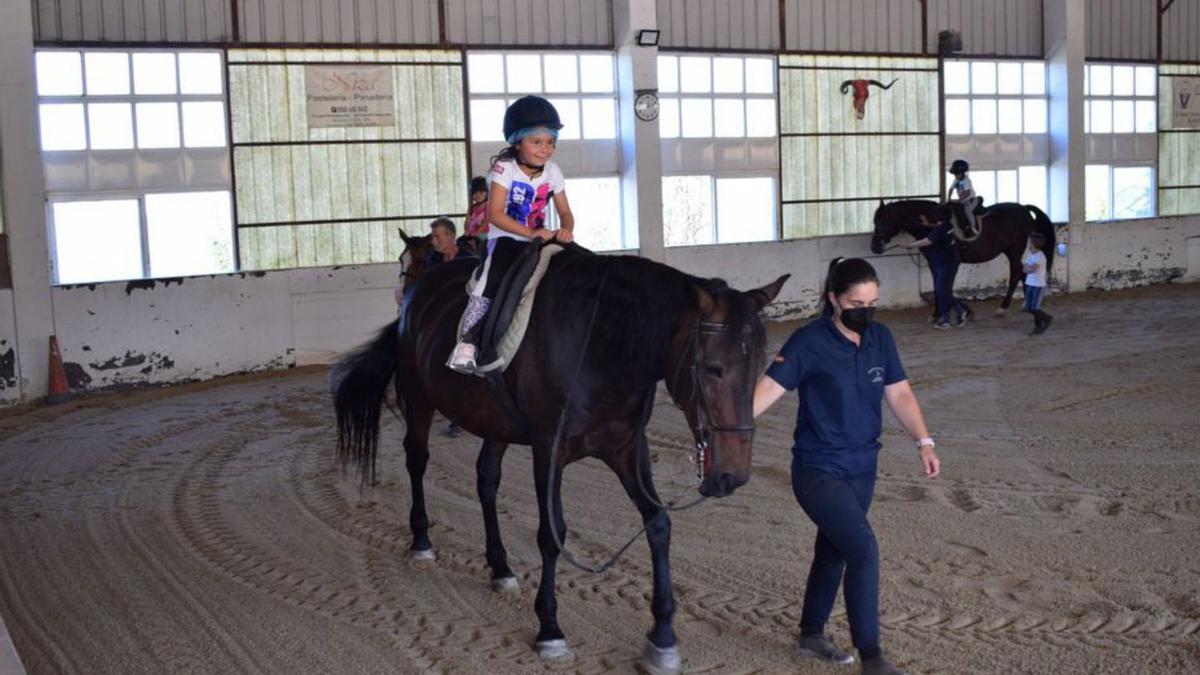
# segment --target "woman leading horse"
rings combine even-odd
[[[414,555],[433,557],[423,493],[423,477],[428,459],[427,438],[435,409],[486,441],[480,455],[477,476],[488,532],[488,560],[495,581],[510,575],[495,518],[495,495],[501,456],[509,443],[531,445],[539,513],[538,543],[544,565],[534,608],[541,624],[536,645],[543,658],[569,655],[556,613],[555,568],[567,532],[560,494],[563,467],[586,457],[598,458],[612,469],[641,514],[650,548],[653,568],[652,628],[644,654],[644,667],[653,672],[677,672],[680,661],[672,621],[674,606],[669,567],[670,519],[652,484],[646,428],[659,379],[684,411],[696,441],[703,495],[726,496],[749,479],[753,424],[751,404],[755,379],[764,367],[765,334],[758,312],[779,292],[787,276],[759,289],[740,293],[718,280],[698,279],[656,262],[630,256],[599,256],[571,247],[555,256],[537,292],[524,340],[503,376],[517,414],[499,403],[484,379],[452,372],[443,364],[456,339],[457,322],[468,299],[463,290],[474,263],[454,259],[432,269],[415,282],[400,319],[386,326],[375,340],[341,361],[330,375],[338,421],[340,456],[357,464],[366,479],[373,477],[378,444],[380,409],[389,383],[394,380],[407,428],[404,445],[412,489],[410,517]]]
[[[1055,228],[1047,215],[1036,206],[1005,202],[993,205],[979,221],[981,228],[979,235],[972,241],[959,246],[959,256],[962,263],[986,263],[1001,255],[1007,258],[1009,266],[1009,280],[1007,290],[996,316],[1003,316],[1010,305],[1017,285],[1023,278],[1021,261],[1029,234],[1039,231],[1046,240],[1047,270],[1051,267],[1056,236]],[[903,200],[886,204],[882,200],[874,215],[874,228],[871,244],[872,253],[881,254],[890,240],[904,232],[919,240],[928,234],[932,227],[922,223],[922,219],[931,224],[945,221],[950,216],[945,206],[929,200]]]

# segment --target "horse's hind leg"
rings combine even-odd
[[[425,505],[423,479],[429,457],[428,438],[434,412],[417,390],[406,387],[401,394],[403,401],[407,431],[403,442],[406,459],[406,467],[410,477],[412,502],[409,517],[409,523],[413,538],[410,553],[413,558],[419,560],[432,560],[436,557],[428,535],[429,521]]]
[[[642,516],[652,557],[653,581],[651,608],[655,623],[650,633],[641,664],[643,669],[655,675],[678,673],[680,667],[680,659],[672,623],[675,610],[669,560],[671,525],[668,512],[664,509],[654,487],[646,438],[642,436],[609,463]]]
[[[515,591],[519,588],[517,581],[507,562],[507,554],[502,542],[497,513],[497,494],[501,476],[501,466],[508,444],[489,440],[484,440],[476,463],[477,479],[477,491],[483,514],[486,537],[486,558],[492,573],[492,589],[498,591]]]
[[[1006,294],[1000,306],[996,311],[995,316],[1000,317],[1004,316],[1010,306],[1015,290],[1023,275],[1021,263],[1019,255],[1016,257],[1009,257],[1010,276]]]
[[[552,477],[550,465],[550,448],[534,446],[534,477],[538,500],[539,524],[537,539],[542,559],[542,571],[540,585],[535,600],[535,610],[540,622],[540,629],[536,639],[536,648],[543,659],[560,659],[573,656],[557,623],[557,607],[555,591],[556,564],[561,551],[550,526],[553,517],[559,541],[566,542],[567,530],[563,515],[560,495],[562,467],[556,466]]]

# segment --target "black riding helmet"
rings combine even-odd
[[[959,173],[960,171],[964,173],[969,171],[969,165],[964,159],[956,159],[952,164],[948,172],[948,173],[955,174]]]
[[[507,108],[504,118],[503,131],[506,141],[513,138],[514,134],[523,129],[535,127],[543,127],[557,131],[563,127],[556,109],[551,103],[542,97],[529,95],[520,98]]]

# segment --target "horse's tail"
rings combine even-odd
[[[1035,226],[1035,230],[1043,235],[1046,244],[1043,252],[1046,256],[1047,268],[1047,275],[1051,271],[1056,250],[1056,229],[1046,213],[1036,206],[1030,205],[1025,205],[1036,221]]]
[[[374,483],[381,411],[388,386],[397,367],[398,325],[398,319],[384,327],[373,341],[344,356],[332,366],[329,378],[330,389],[334,400],[337,424],[337,458],[344,465],[352,461],[356,463],[363,481]]]

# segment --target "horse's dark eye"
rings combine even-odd
[[[723,377],[724,371],[723,367],[715,366],[706,366],[705,369],[708,374],[717,378]]]

